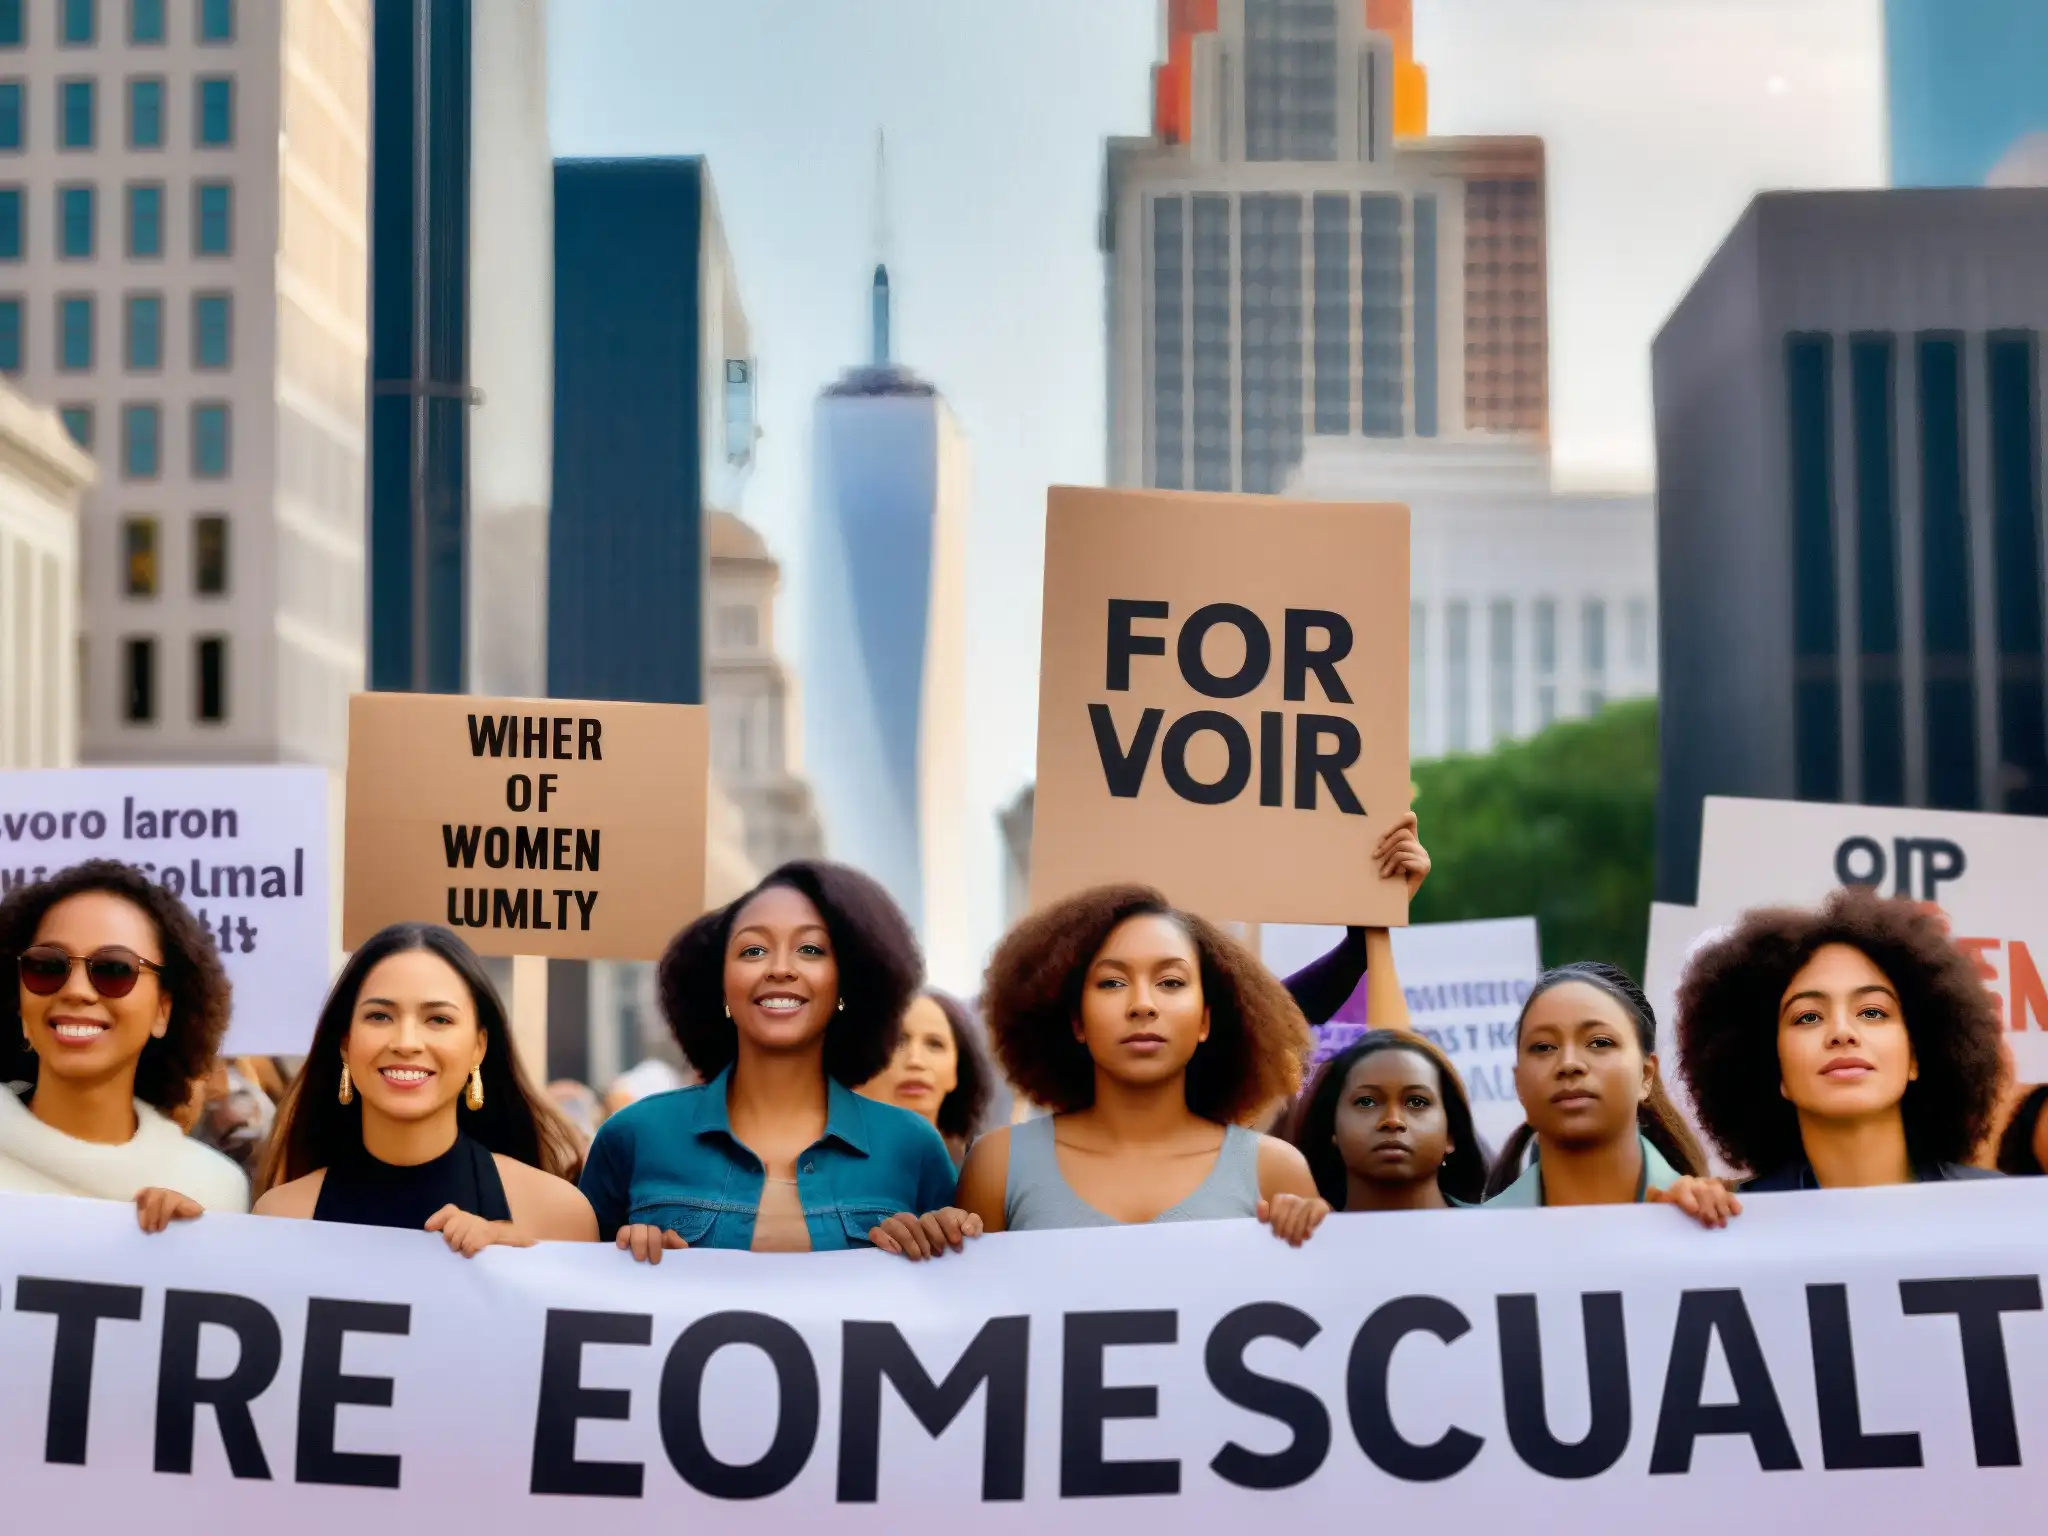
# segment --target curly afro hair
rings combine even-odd
[[[1922,905],[1848,886],[1830,895],[1818,909],[1765,909],[1749,912],[1733,930],[1697,953],[1680,983],[1676,1019],[1679,1065],[1701,1124],[1731,1163],[1761,1177],[1786,1166],[1804,1154],[1796,1110],[1780,1093],[1779,1007],[1786,987],[1818,950],[1837,943],[1857,949],[1884,973],[1894,987],[1920,1073],[1900,1103],[1908,1145],[1916,1161],[1967,1163],[1988,1133],[2004,1072],[2000,1010],[1967,956],[1952,943],[1940,918]]]
[[[110,860],[91,860],[70,867],[39,883],[19,887],[0,901],[0,957],[10,965],[32,944],[43,918],[57,903],[82,894],[103,893],[124,899],[150,916],[162,946],[162,984],[172,1003],[166,1036],[148,1041],[138,1061],[134,1097],[169,1115],[183,1109],[191,1099],[192,1085],[210,1071],[230,1018],[231,984],[210,935],[184,903],[130,865]],[[18,987],[9,976],[0,1007],[0,1081],[36,1081],[39,1062],[23,1041]]]
[[[724,974],[727,944],[738,917],[755,897],[773,888],[799,891],[817,908],[831,937],[838,968],[839,997],[845,1008],[826,1027],[823,1065],[827,1076],[851,1088],[870,1080],[888,1064],[898,1040],[901,1016],[923,980],[923,958],[910,924],[885,890],[868,876],[847,866],[821,861],[794,861],[777,868],[744,896],[697,919],[672,940],[657,968],[660,1004],[675,1040],[692,1067],[707,1081],[733,1063],[737,1052],[737,1028],[725,1012]]]
[[[1186,1102],[1197,1115],[1221,1123],[1245,1123],[1301,1088],[1312,1043],[1308,1025],[1288,991],[1248,949],[1202,918],[1174,909],[1156,889],[1116,884],[1080,892],[1025,919],[1000,944],[986,973],[983,1010],[1000,1062],[1018,1092],[1057,1114],[1085,1109],[1095,1101],[1095,1066],[1075,1031],[1087,970],[1116,927],[1135,916],[1162,915],[1179,925],[1197,948],[1204,999],[1210,1011],[1210,1035],[1196,1050],[1186,1074]]]
[[[947,993],[927,987],[924,994],[940,1008],[950,1027],[957,1058],[957,1079],[955,1089],[945,1097],[937,1116],[936,1127],[944,1137],[970,1141],[980,1131],[994,1093],[993,1069],[981,1040],[981,1033],[964,1004]]]

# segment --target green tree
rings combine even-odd
[[[1646,950],[1648,908],[1652,897],[1658,734],[1654,700],[1613,704],[1591,719],[1561,722],[1525,741],[1508,744],[1488,755],[1454,757],[1418,765],[1414,773],[1420,831],[1433,862],[1433,871],[1411,910],[1416,923],[1536,915],[1545,965],[1585,959],[1609,961],[1640,977]]]

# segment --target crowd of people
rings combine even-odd
[[[926,987],[916,935],[884,890],[853,868],[796,862],[678,932],[658,968],[661,1009],[695,1081],[650,1061],[607,1093],[529,1080],[489,973],[458,935],[428,923],[391,926],[355,950],[336,978],[299,1062],[220,1058],[232,994],[211,938],[178,899],[131,867],[94,861],[0,900],[0,951],[17,970],[13,1018],[0,1024],[0,1190],[132,1201],[147,1232],[215,1211],[434,1231],[458,1254],[545,1241],[605,1242],[645,1264],[692,1247],[795,1252],[871,1247],[919,1260],[958,1250],[985,1233],[1237,1218],[1299,1247],[1335,1212],[1658,1203],[1708,1227],[1740,1218],[1742,1194],[2041,1174],[2048,1161],[2048,1087],[2013,1093],[1999,1007],[1934,911],[1851,886],[1814,908],[1755,911],[1692,957],[1677,999],[1675,1067],[1700,1128],[1743,1179],[1720,1179],[1666,1092],[1653,1009],[1633,979],[1604,963],[1568,963],[1540,977],[1518,1017],[1514,1078],[1526,1122],[1497,1150],[1483,1145],[1458,1071],[1421,1035],[1374,1027],[1307,1078],[1312,1038],[1363,979],[1367,949],[1359,929],[1304,972],[1281,980],[1225,931],[1140,885],[1090,889],[1037,911],[1004,937],[989,963],[978,1014]],[[1418,889],[1430,867],[1411,814],[1379,846],[1379,872]],[[998,1127],[985,1124],[1000,1079],[1039,1113]]]

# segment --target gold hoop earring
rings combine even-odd
[[[842,996],[837,1001],[835,1011],[841,1013],[845,1012],[845,1002]]]
[[[473,1068],[465,1094],[465,1101],[470,1111],[480,1111],[484,1104],[484,1090],[481,1075],[480,1063]]]
[[[355,1096],[352,1081],[345,1059],[341,1068],[338,1095],[339,1103],[346,1106],[352,1103]]]

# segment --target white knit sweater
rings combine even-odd
[[[37,1120],[15,1092],[0,1084],[0,1192],[68,1195],[129,1202],[144,1187],[165,1187],[187,1195],[208,1210],[242,1214],[250,1207],[247,1177],[233,1161],[181,1133],[175,1124],[150,1105],[136,1101],[137,1132],[127,1143],[110,1145],[86,1142],[65,1134]]]

